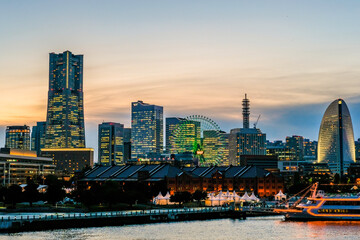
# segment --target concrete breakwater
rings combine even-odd
[[[246,219],[246,211],[235,211],[228,207],[210,207],[206,208],[193,208],[171,209],[141,210],[128,211],[106,212],[61,214],[56,214],[39,216],[33,215],[27,215],[3,217],[0,220],[0,232],[10,232],[33,231],[56,229],[90,227],[113,226],[118,226],[132,224],[140,224],[164,222],[218,219],[226,218],[241,219]]]

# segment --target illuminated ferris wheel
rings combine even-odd
[[[173,131],[173,140],[174,152],[179,153],[187,152],[191,152],[194,157],[198,159],[200,165],[221,165],[224,159],[225,155],[225,146],[224,135],[221,131],[217,123],[205,116],[201,115],[191,115],[182,120],[177,128]]]

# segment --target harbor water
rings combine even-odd
[[[0,239],[23,240],[38,239],[36,240],[44,239],[85,240],[130,239],[138,240],[143,239],[227,239],[307,239],[360,239],[360,222],[284,222],[281,216],[273,216],[271,217],[260,217],[248,218],[245,220],[234,220],[228,219],[201,221],[193,221],[151,224],[110,227],[67,229],[61,230],[30,232],[25,232],[10,234],[1,234]]]

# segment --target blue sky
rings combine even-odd
[[[130,102],[139,100],[164,106],[165,116],[185,116],[193,114],[203,114],[213,119],[226,131],[241,126],[241,101],[245,93],[250,97],[252,122],[261,114],[258,126],[265,132],[270,140],[283,139],[288,135],[296,134],[317,140],[321,118],[327,106],[336,98],[343,98],[347,103],[353,118],[355,138],[360,137],[359,124],[360,29],[358,25],[360,18],[360,1],[174,1],[4,1],[0,1],[0,80],[2,90],[0,96],[0,146],[4,141],[4,126],[18,124],[32,125],[37,121],[45,120],[48,82],[48,53],[69,50],[76,54],[84,54],[84,85],[87,143],[88,147],[97,147],[97,124],[103,121],[115,121],[130,126]]]

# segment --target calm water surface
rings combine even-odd
[[[31,232],[12,234],[4,234],[0,235],[0,239],[22,240],[37,239],[44,239],[85,240],[130,239],[201,239],[268,239],[360,239],[360,222],[283,222],[281,217],[265,217],[249,218],[246,220],[231,220],[227,219],[203,221],[195,221],[171,223],[166,223],[139,225],[133,225],[117,227],[85,228],[60,230],[37,232]]]

